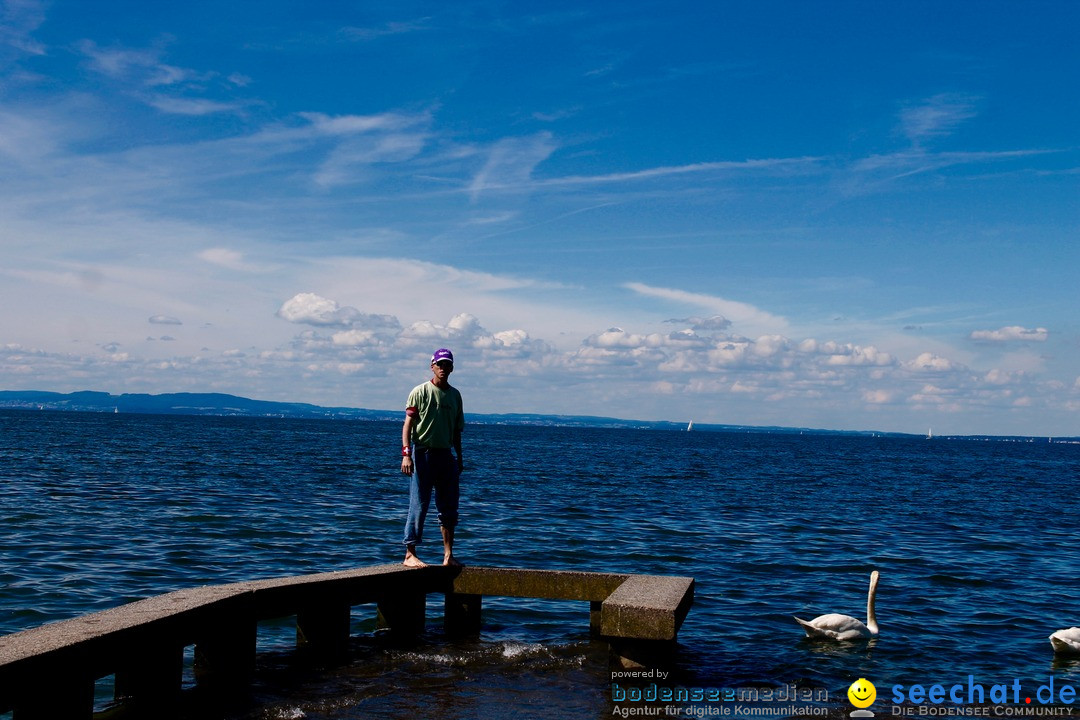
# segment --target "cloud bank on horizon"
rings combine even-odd
[[[267,2],[252,17],[241,7],[198,1],[177,7],[0,1],[0,297],[9,310],[0,321],[0,388],[129,392],[222,391],[264,399],[379,408],[399,408],[436,346],[452,346],[470,411],[607,415],[630,418],[948,433],[1080,435],[1080,317],[1075,311],[1080,219],[1080,100],[1072,90],[1079,63],[1068,31],[1080,8],[1058,3],[1050,14],[1002,4],[994,13],[959,2],[867,7],[716,6],[691,3],[548,4],[541,12],[486,2],[345,8]]]

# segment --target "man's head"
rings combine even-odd
[[[441,370],[443,378],[453,371],[454,361],[452,352],[448,349],[444,348],[440,348],[434,352],[431,361],[431,366],[438,376]]]

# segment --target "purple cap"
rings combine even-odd
[[[431,360],[431,364],[435,364],[441,361],[446,360],[453,364],[454,360],[452,352],[448,349],[444,348],[440,348],[434,352]]]

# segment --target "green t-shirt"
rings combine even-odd
[[[416,407],[418,414],[412,428],[412,442],[418,445],[430,448],[451,448],[456,433],[464,428],[464,419],[461,395],[457,389],[449,386],[444,391],[429,381],[415,387],[408,396],[407,407]]]

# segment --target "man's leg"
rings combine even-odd
[[[418,557],[415,552],[415,544],[406,546],[406,553],[403,562],[404,565],[410,567],[427,567],[427,564]]]
[[[458,519],[459,495],[459,474],[456,462],[451,453],[447,452],[444,457],[440,458],[438,481],[434,483],[436,506],[438,510],[444,549],[444,556],[443,565],[454,566],[463,565],[453,555],[454,534]]]
[[[404,542],[406,549],[404,564],[411,567],[423,567],[427,564],[422,562],[416,554],[415,546],[422,542],[423,529],[431,497],[432,490],[431,475],[428,465],[428,453],[422,450],[415,450],[414,455],[414,471],[410,478],[410,505],[404,533]]]
[[[462,566],[464,565],[453,556],[454,529],[443,526],[441,530],[444,548],[444,559],[443,564],[449,566]]]

